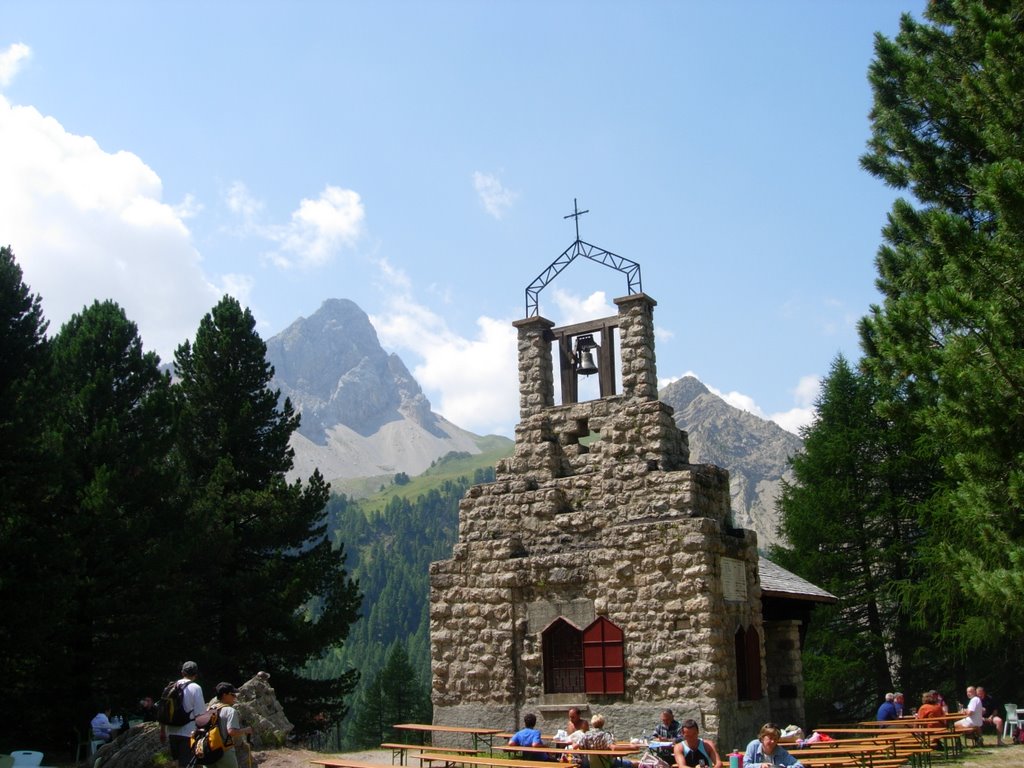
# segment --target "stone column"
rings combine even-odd
[[[646,294],[640,293],[613,300],[619,309],[619,319],[623,396],[644,400],[654,400],[658,398],[657,378],[654,345],[653,309],[657,302]]]
[[[513,325],[518,331],[518,355],[520,406],[520,419],[524,420],[554,405],[554,382],[551,349],[551,340],[548,333],[555,323],[542,317],[537,316],[514,321]]]
[[[771,717],[779,724],[804,724],[803,672],[800,639],[801,622],[797,620],[764,621],[764,634],[767,692],[771,705]]]

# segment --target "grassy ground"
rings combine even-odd
[[[991,744],[981,748],[969,748],[960,761],[933,761],[933,768],[941,766],[961,766],[965,768],[1024,768],[1024,745],[1016,745],[1004,747],[997,747]],[[990,737],[986,737],[987,743],[994,740]]]

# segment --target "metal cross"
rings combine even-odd
[[[589,210],[579,211],[576,198],[574,198],[574,213],[567,215],[563,217],[564,219],[575,218],[577,241],[579,240],[579,224],[578,222],[579,216],[589,212]]]

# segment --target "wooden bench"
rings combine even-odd
[[[454,768],[454,766],[474,766],[474,768],[536,768],[545,764],[545,761],[522,759],[497,758],[478,755],[472,756],[453,754],[431,753],[426,756],[433,760],[444,761],[446,768]],[[585,754],[590,756],[592,765],[600,758],[606,758],[610,764],[613,759],[642,751],[640,747],[632,750],[621,749],[611,750],[573,750],[578,754]],[[418,756],[410,753],[410,758]]]
[[[538,768],[542,763],[537,760],[529,760],[489,757],[481,755],[469,755],[449,753],[427,752],[420,755],[410,753],[409,757],[416,758],[422,757],[434,761],[443,762],[447,768],[452,768],[457,765],[470,766],[482,766],[486,768]],[[340,768],[350,768],[348,765]]]
[[[910,734],[897,734],[893,733],[867,738],[844,739],[811,743],[801,748],[786,748],[793,756],[812,766],[820,763],[822,757],[849,756],[856,759],[857,763],[872,768],[898,768],[909,763],[916,768],[926,768],[931,765],[932,748],[926,746],[922,746],[917,738]]]
[[[984,745],[983,739],[980,727],[956,727],[953,732],[963,737],[967,741],[971,741],[975,747],[980,747]]]
[[[391,765],[395,765],[395,759],[397,756],[399,765],[407,765],[406,757],[409,751],[416,751],[424,753],[431,752],[442,752],[451,754],[455,753],[462,754],[476,754],[476,749],[468,747],[453,747],[443,746],[421,745],[397,743],[383,743],[380,745],[382,749],[390,749],[392,753]],[[425,759],[421,757],[420,761],[422,766]]]

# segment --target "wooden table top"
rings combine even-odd
[[[619,756],[640,752],[646,750],[646,745],[617,745],[612,748],[603,750],[595,749],[582,749],[574,748],[571,752],[575,754]],[[507,745],[495,745],[494,749],[509,752],[560,754],[565,751],[565,747],[559,746],[526,747],[505,744]]]
[[[463,733],[477,735],[494,735],[500,733],[501,729],[494,728],[454,726],[427,724],[407,723],[405,724],[397,724],[392,727],[398,730],[442,732],[453,733]]]

